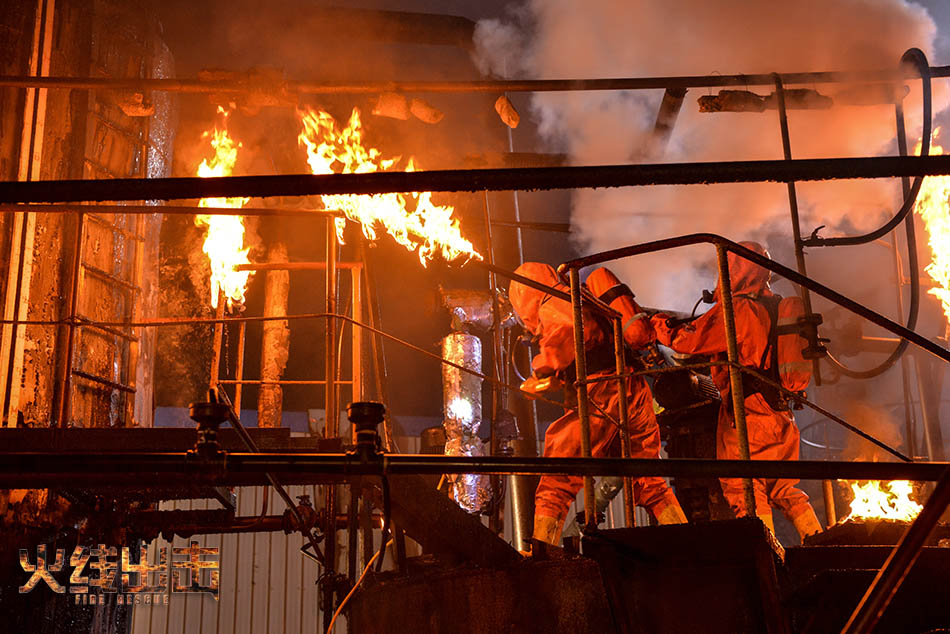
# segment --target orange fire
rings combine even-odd
[[[933,281],[935,286],[927,291],[940,300],[946,317],[950,322],[950,176],[931,176],[924,179],[914,208],[923,220],[929,236],[928,240],[932,254],[931,263],[924,268]],[[932,142],[930,155],[940,155],[944,153],[943,147]],[[919,141],[914,154],[919,154],[922,147]],[[935,142],[940,131],[938,127],[933,136]]]
[[[351,220],[360,223],[364,235],[371,240],[377,239],[377,228],[381,227],[408,250],[417,252],[423,266],[438,253],[446,260],[481,258],[471,243],[461,235],[459,221],[453,217],[454,207],[433,204],[430,192],[403,194],[353,195],[333,195],[321,196],[325,208],[340,210]],[[384,158],[379,150],[365,145],[359,110],[354,108],[347,126],[340,130],[332,116],[324,111],[307,110],[299,112],[303,127],[298,139],[300,145],[306,147],[310,169],[313,174],[362,173],[391,170],[402,158]],[[336,218],[337,239],[342,245],[345,218]],[[414,161],[410,157],[404,171],[415,171]]]
[[[250,271],[235,271],[236,265],[249,263],[247,256],[249,249],[244,247],[245,222],[242,216],[200,214],[194,219],[197,226],[207,228],[207,235],[202,250],[208,255],[211,267],[211,306],[217,309],[219,296],[223,295],[229,310],[242,306],[245,300],[245,293]],[[201,177],[216,177],[232,175],[241,144],[234,141],[226,128],[228,112],[219,106],[218,112],[221,117],[221,125],[204,133],[203,138],[210,138],[210,144],[215,153],[210,162],[206,159],[198,166],[197,175]],[[241,208],[248,202],[249,198],[205,198],[198,201],[201,207],[220,207]]]
[[[884,483],[872,480],[864,483],[858,482],[849,482],[855,498],[851,501],[851,512],[843,521],[849,521],[875,519],[884,519],[908,522],[913,521],[922,510],[922,506],[910,498],[913,491],[913,485],[907,480],[897,480]]]

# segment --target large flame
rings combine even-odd
[[[931,263],[924,268],[936,285],[927,291],[940,299],[946,317],[950,322],[950,176],[929,176],[924,179],[915,206],[916,213],[920,214],[928,233],[928,240],[932,255]],[[944,153],[943,148],[934,142],[931,146],[930,155],[939,155]],[[918,142],[914,153],[919,155],[922,143]],[[935,141],[940,131],[938,127],[933,136]]]
[[[438,253],[448,262],[464,257],[481,259],[470,241],[462,237],[458,220],[453,217],[454,207],[437,205],[431,202],[431,192],[404,194],[350,195],[322,195],[324,207],[343,211],[346,217],[360,224],[367,239],[375,240],[377,227],[381,226],[400,244],[411,251],[416,251],[423,266]],[[391,170],[401,158],[383,158],[379,149],[365,146],[359,110],[354,108],[347,126],[339,131],[333,117],[324,111],[300,111],[303,129],[298,138],[300,145],[306,147],[310,169],[313,174],[361,173]],[[345,218],[336,218],[337,239],[342,244]],[[404,171],[415,171],[414,163],[410,157]]]
[[[207,235],[202,250],[208,255],[211,267],[211,306],[217,308],[220,295],[224,296],[229,310],[243,305],[250,271],[235,271],[236,265],[249,263],[247,256],[249,249],[244,247],[245,222],[242,216],[200,214],[194,219],[197,226],[207,228]],[[221,117],[221,124],[204,133],[203,138],[210,138],[210,144],[215,153],[210,162],[205,158],[199,166],[196,174],[200,177],[216,177],[232,175],[241,144],[234,141],[227,131],[227,111],[219,107],[218,112]],[[199,201],[199,207],[222,207],[241,208],[248,202],[249,198],[204,198]]]
[[[913,486],[909,481],[903,480],[884,482],[871,480],[864,483],[858,482],[850,482],[854,498],[851,503],[851,512],[843,521],[865,520],[872,519],[884,519],[908,522],[913,521],[922,510],[922,506],[910,498],[913,491]]]

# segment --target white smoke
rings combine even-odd
[[[542,78],[573,78],[755,73],[894,68],[905,50],[916,46],[931,56],[937,29],[925,8],[903,0],[799,0],[795,2],[710,2],[706,0],[532,0],[509,19],[480,22],[475,37],[483,70]],[[578,190],[573,195],[572,223],[581,251],[593,252],[648,240],[709,230],[734,239],[763,239],[770,231],[791,235],[785,184],[734,185]],[[611,164],[636,162],[651,133],[662,91],[642,92],[537,93],[532,102],[533,114],[550,149],[568,152],[574,164]],[[663,161],[712,161],[778,159],[783,157],[777,112],[699,114],[696,99],[714,90],[689,90]],[[894,107],[886,105],[789,112],[793,158],[864,156],[895,152]],[[803,233],[825,224],[824,235],[834,235],[837,228],[870,229],[897,207],[899,194],[897,183],[862,180],[798,184]],[[714,275],[697,281],[697,266],[712,259],[710,249],[695,248],[671,263],[670,258],[637,258],[613,266],[647,304],[683,308]],[[920,82],[910,81],[910,94],[904,103],[911,146],[920,131]],[[945,105],[943,82],[935,82],[935,112]],[[808,87],[831,96],[842,87],[822,84]],[[749,87],[760,94],[770,94],[771,87]]]

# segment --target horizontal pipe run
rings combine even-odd
[[[521,229],[550,232],[565,233],[571,233],[571,225],[567,223],[531,222],[519,221],[511,221],[491,220],[492,226],[511,227]]]
[[[859,303],[795,271],[719,235],[706,233],[697,233],[624,247],[591,255],[566,262],[559,267],[559,272],[601,264],[609,261],[686,246],[701,244],[722,245],[729,251],[786,279],[794,284],[801,286],[931,353],[946,362],[950,363],[950,351],[927,338],[871,310]]]
[[[37,488],[93,482],[109,487],[121,486],[124,481],[138,487],[169,483],[174,477],[194,485],[206,483],[226,484],[231,480],[266,483],[266,473],[278,474],[283,484],[306,484],[323,481],[328,477],[344,479],[360,476],[461,473],[486,474],[566,474],[590,476],[610,475],[632,477],[654,476],[680,478],[768,478],[937,481],[947,468],[948,463],[804,461],[683,459],[496,457],[459,457],[394,454],[363,462],[353,454],[266,453],[224,453],[219,460],[204,460],[185,453],[19,452],[0,452],[0,488]]]
[[[326,261],[319,261],[317,262],[272,262],[260,263],[238,264],[233,268],[237,271],[245,271],[300,270],[325,270],[327,265]],[[358,269],[362,267],[362,262],[337,262],[336,267],[340,269]]]
[[[229,379],[222,379],[217,382],[223,385],[315,385],[325,385],[326,380],[290,380],[268,381],[263,381],[259,379],[243,379],[239,380]],[[354,382],[351,380],[338,380],[334,382],[337,384],[349,385]]]
[[[365,81],[361,82],[281,80],[268,87],[271,91],[287,95],[374,94],[389,92],[422,93],[475,93],[652,90],[712,87],[774,85],[775,75],[774,74],[676,76],[632,78],[519,80],[435,81]],[[259,83],[246,78],[207,80],[194,78],[172,79],[7,76],[0,76],[0,87],[29,88],[180,92],[187,93],[235,94],[260,92]],[[916,73],[887,69],[883,70],[810,72],[786,73],[780,75],[784,84],[801,84],[898,81],[920,77]],[[937,66],[930,69],[931,77],[950,77],[950,66]]]
[[[179,205],[135,205],[81,204],[13,203],[0,203],[0,212],[9,212],[66,213],[85,213],[91,211],[103,213],[134,215],[162,214],[169,215],[232,215],[274,217],[293,216],[311,216],[321,218],[328,216],[339,217],[345,216],[344,212],[336,210],[266,207],[206,207]],[[140,239],[138,236],[129,236]],[[100,222],[106,220],[99,218]]]
[[[61,180],[0,183],[0,203],[51,203],[77,201],[124,201],[211,198],[370,194],[417,192],[452,192],[579,189],[586,188],[754,182],[778,182],[944,175],[950,174],[950,155],[931,156],[839,158],[589,166],[359,173],[319,175],[306,174],[216,177],[186,177],[143,179]],[[232,214],[245,215],[244,209],[234,209]]]

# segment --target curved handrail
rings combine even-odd
[[[708,244],[717,245],[785,278],[791,282],[797,284],[902,338],[907,340],[944,361],[950,364],[950,350],[942,347],[923,336],[897,323],[816,281],[720,235],[709,233],[696,233],[639,244],[606,251],[568,261],[558,266],[558,271],[562,278],[566,271],[603,263],[622,258],[668,250],[675,248],[699,244]]]

